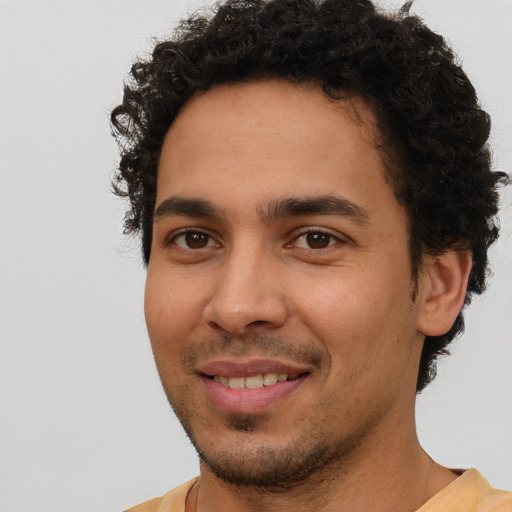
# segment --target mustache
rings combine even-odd
[[[290,341],[277,337],[265,335],[252,335],[241,338],[228,335],[220,335],[214,338],[200,341],[187,346],[179,359],[184,366],[195,367],[198,362],[219,357],[248,357],[252,356],[274,358],[285,358],[294,362],[313,366],[319,369],[326,366],[330,366],[330,357],[327,351],[321,349],[318,345],[311,342],[300,342]]]

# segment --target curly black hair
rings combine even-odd
[[[125,232],[142,232],[142,247],[145,264],[149,262],[156,191],[157,165],[164,137],[183,105],[195,94],[221,84],[276,78],[296,83],[317,83],[330,98],[341,101],[351,93],[363,97],[371,107],[377,120],[379,145],[396,198],[407,209],[410,225],[410,249],[413,272],[416,277],[424,254],[439,254],[452,247],[469,249],[474,259],[464,304],[484,290],[487,271],[487,249],[497,238],[498,185],[507,181],[507,174],[491,171],[491,159],[487,141],[490,130],[490,117],[479,106],[475,91],[444,39],[424,25],[419,18],[410,14],[411,1],[396,13],[383,13],[368,0],[228,0],[214,8],[210,14],[196,13],[179,25],[172,39],[158,43],[149,59],[137,61],[132,67],[130,80],[125,84],[123,102],[111,112],[112,129],[121,148],[120,166],[112,181],[115,193],[129,198],[132,207],[125,216]],[[462,311],[445,335],[426,338],[421,358],[417,387],[420,392],[436,375],[436,357],[448,353],[446,346],[464,327]]]

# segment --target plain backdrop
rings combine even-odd
[[[164,398],[153,363],[142,314],[144,273],[136,240],[124,238],[121,226],[124,204],[109,193],[109,178],[116,165],[117,149],[109,134],[108,113],[121,99],[122,83],[135,56],[149,53],[153,36],[164,37],[178,18],[204,4],[185,0],[0,0],[0,510],[4,512],[55,512],[116,511],[164,493],[198,473],[197,458]],[[440,363],[438,379],[419,398],[417,412],[419,435],[426,450],[441,463],[451,467],[476,467],[497,487],[512,488],[512,198],[510,191],[503,196],[502,239],[492,251],[493,275],[487,295],[476,300],[467,314],[467,333],[454,344],[452,356]],[[493,118],[492,143],[496,169],[512,171],[512,0],[417,0],[413,10],[450,40],[480,94],[481,102]],[[384,6],[397,6],[400,2],[381,0]]]

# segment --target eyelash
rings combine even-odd
[[[184,229],[177,233],[173,233],[165,242],[165,246],[173,244],[177,246],[178,248],[186,250],[196,250],[211,247],[212,240],[218,248],[219,245],[211,235],[204,231],[197,229],[192,228],[188,228]],[[181,237],[185,237],[188,235],[199,235],[205,237],[207,240],[205,247],[200,247],[194,248],[189,246],[187,247],[182,247],[175,242]],[[188,245],[185,241],[185,245]]]
[[[206,232],[195,228],[187,228],[177,233],[173,233],[165,242],[165,246],[173,244],[177,246],[178,248],[186,250],[198,250],[212,247],[212,242],[214,242],[216,247],[221,246],[216,242],[215,238]],[[298,247],[298,248],[311,251],[317,251],[328,248],[337,243],[344,243],[344,240],[330,232],[319,228],[309,228],[299,233],[298,233],[286,247],[297,247],[297,241],[303,238],[310,236],[320,235],[328,238],[327,245],[319,247],[310,247],[311,242],[305,242],[309,247]],[[206,244],[199,247],[190,247],[190,243],[184,242],[187,247],[183,247],[176,243],[176,240],[187,235],[198,235],[204,237],[206,240]]]
[[[290,244],[287,244],[287,247],[294,245],[296,246],[296,242],[302,238],[305,238],[311,235],[320,235],[323,237],[328,237],[328,243],[323,247],[299,247],[302,249],[312,251],[318,251],[323,249],[327,249],[332,246],[338,243],[343,243],[346,241],[341,238],[326,230],[318,228],[309,228],[299,233],[295,236]]]

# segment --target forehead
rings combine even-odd
[[[205,92],[198,93],[186,103],[171,126],[166,137],[168,143],[177,142],[185,134],[193,134],[211,139],[213,135],[222,136],[228,128],[226,121],[238,123],[238,132],[239,138],[249,142],[252,135],[266,135],[270,140],[277,134],[282,138],[286,137],[295,143],[314,142],[314,133],[324,138],[328,129],[334,135],[339,134],[342,138],[345,124],[358,131],[358,136],[369,144],[375,147],[377,128],[374,116],[367,102],[357,95],[341,94],[342,99],[334,100],[326,95],[318,84],[296,84],[281,79],[230,84],[217,86]]]
[[[216,196],[224,198],[226,191],[232,194],[233,203],[239,196],[260,204],[283,197],[342,194],[360,200],[364,195],[372,196],[378,186],[384,199],[389,199],[390,189],[385,179],[382,158],[375,142],[376,124],[372,111],[364,100],[356,96],[335,100],[330,99],[319,86],[310,84],[293,84],[286,81],[271,80],[219,86],[195,96],[185,105],[165,137],[159,164],[157,195],[157,204],[170,195],[179,195],[211,198],[215,202]]]

